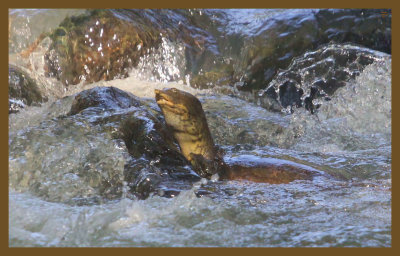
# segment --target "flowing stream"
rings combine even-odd
[[[364,66],[357,75],[348,80],[325,100],[315,98],[313,104],[321,104],[314,115],[302,107],[291,111],[272,111],[256,98],[249,99],[234,86],[195,88],[186,82],[187,77],[181,74],[184,51],[181,44],[164,39],[159,48],[141,58],[137,67],[130,70],[128,77],[90,83],[81,83],[65,87],[53,77],[44,77],[42,69],[26,71],[42,84],[49,97],[41,106],[26,106],[18,112],[9,115],[9,247],[49,246],[64,247],[185,247],[391,247],[391,152],[391,55],[371,50],[374,58],[372,63]],[[125,170],[127,163],[132,159],[123,141],[116,139],[106,126],[97,123],[100,118],[115,114],[88,109],[84,114],[68,115],[76,93],[92,88],[110,86],[129,92],[138,97],[151,110],[135,113],[144,120],[152,113],[159,111],[154,99],[154,89],[173,87],[195,94],[202,103],[214,140],[225,152],[226,163],[263,161],[263,159],[278,159],[308,166],[328,174],[309,180],[299,180],[286,184],[270,184],[245,181],[225,181],[198,179],[186,181],[172,180],[161,184],[157,193],[152,192],[145,200],[136,197],[130,192]],[[65,16],[82,14],[84,10],[10,10],[12,39],[13,45],[9,56],[27,47],[42,32],[56,27]],[[255,36],[270,18],[278,21],[286,15],[309,15],[315,10],[211,10],[202,11],[216,19],[225,19],[220,28],[229,33],[251,33]],[[311,50],[296,58],[299,62],[311,55]],[[153,161],[158,159],[149,159],[148,168],[154,171]],[[318,79],[327,79],[325,74],[314,73]],[[345,52],[349,46],[338,44],[338,48]],[[30,62],[35,65],[42,60],[33,57]],[[349,70],[353,67],[347,63],[343,70]],[[199,16],[202,10],[192,10]],[[308,93],[309,87],[304,85],[303,90]],[[124,114],[125,109],[116,114]]]

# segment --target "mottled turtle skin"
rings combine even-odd
[[[277,183],[288,183],[294,180],[301,179],[305,179],[309,180],[320,173],[307,168],[303,168],[297,164],[290,165],[285,161],[279,162],[279,160],[272,161],[267,161],[257,164],[250,165],[244,164],[227,165],[224,161],[222,151],[214,144],[201,103],[196,97],[189,93],[173,88],[168,88],[161,90],[155,89],[155,98],[165,118],[165,122],[180,146],[181,152],[186,159],[190,162],[198,175],[205,178],[208,178],[217,173],[220,179],[237,180],[248,180],[256,182]]]

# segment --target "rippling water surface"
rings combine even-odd
[[[31,106],[9,116],[9,247],[39,246],[190,246],[325,247],[391,247],[391,56],[386,55],[367,67],[356,77],[337,90],[330,100],[323,103],[314,116],[301,107],[292,114],[271,111],[234,95],[235,89],[228,93],[215,89],[196,89],[184,84],[185,76],[171,82],[174,73],[181,69],[178,55],[180,45],[165,41],[157,51],[142,58],[138,67],[130,71],[130,77],[76,86],[57,93],[67,97],[61,99],[54,97],[40,107]],[[82,115],[64,116],[69,112],[73,99],[70,95],[95,86],[113,86],[133,93],[155,108],[154,89],[176,87],[196,95],[202,102],[215,142],[225,150],[225,161],[261,161],[265,158],[288,160],[320,170],[327,174],[309,181],[295,181],[288,184],[268,184],[243,181],[227,181],[203,180],[193,182],[178,194],[169,198],[153,195],[143,201],[131,196],[124,178],[124,167],[128,158],[125,144],[111,136],[104,127],[90,125],[98,117],[96,112],[86,118]],[[23,49],[42,32],[56,26],[67,15],[80,14],[82,10],[11,10],[14,50]],[[225,13],[226,17],[216,15],[214,19],[222,19],[227,32],[256,34],[259,27],[271,18],[310,12],[314,10],[250,10],[216,10],[202,10],[211,13]],[[60,84],[55,78],[41,78],[51,91]],[[113,184],[121,187],[121,195],[116,197],[104,196],[113,193]],[[146,67],[158,70],[157,79],[147,72]],[[104,188],[103,177],[110,177],[110,186]],[[208,191],[200,197],[198,191]]]

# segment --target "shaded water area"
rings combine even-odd
[[[289,10],[200,9],[174,10],[9,10],[9,247],[183,247],[391,247],[391,240],[391,14],[391,10]],[[322,174],[307,180],[296,180],[283,184],[258,183],[245,180],[219,180],[215,175],[210,179],[201,178],[181,153],[154,98],[154,90],[173,87],[194,94],[202,104],[214,142],[223,150],[227,165],[287,164],[315,170]]]

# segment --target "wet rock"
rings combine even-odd
[[[64,84],[76,84],[82,81],[91,82],[127,77],[130,69],[137,66],[142,59],[147,59],[146,67],[150,66],[155,79],[180,80],[189,75],[191,85],[198,88],[208,88],[220,85],[233,85],[241,81],[240,91],[257,91],[266,87],[279,71],[288,67],[293,59],[326,43],[354,43],[387,53],[391,53],[391,13],[382,18],[381,10],[373,9],[354,9],[312,10],[291,15],[284,18],[270,18],[259,25],[249,34],[232,33],[225,23],[224,11],[218,10],[176,10],[92,10],[85,14],[66,18],[49,36],[52,42],[45,55],[46,67],[46,74],[57,77]],[[160,49],[161,55],[156,61],[149,56],[161,47],[164,41],[173,42],[181,51],[171,50],[171,54],[178,55],[179,63],[174,66],[178,71],[161,75],[157,75],[159,63],[164,58],[168,58]]]
[[[297,15],[283,19],[269,20],[259,28],[256,35],[245,42],[245,46],[239,54],[235,76],[245,83],[240,89],[247,91],[262,89],[271,81],[278,72],[278,70],[287,68],[293,58],[300,56],[307,51],[311,51],[324,44],[329,43],[355,43],[376,50],[391,53],[391,14],[382,17],[381,10],[373,9],[337,9],[333,10],[316,10],[312,13],[302,14]]]
[[[214,142],[218,145],[230,146],[235,147],[241,145],[249,146],[249,150],[255,146],[263,146],[268,145],[273,146],[289,144],[284,141],[290,140],[290,136],[286,135],[289,131],[285,122],[285,117],[276,118],[275,114],[267,112],[261,108],[250,104],[250,106],[244,101],[231,97],[223,96],[221,97],[209,97],[201,98],[202,103],[208,123],[210,131],[213,136]]]
[[[66,18],[49,36],[53,40],[45,56],[46,66],[46,74],[55,77],[66,85],[78,83],[82,81],[91,82],[127,77],[130,69],[137,66],[140,59],[156,51],[164,40],[176,42],[184,46],[184,51],[186,62],[183,66],[185,70],[180,70],[178,78],[182,78],[186,74],[196,74],[203,68],[208,70],[214,63],[217,50],[213,36],[204,27],[209,28],[212,23],[207,15],[192,15],[190,10],[92,10],[85,14]]]
[[[161,193],[160,186],[168,188],[165,184],[169,179],[174,179],[190,182],[190,178],[199,178],[192,173],[188,163],[184,157],[180,154],[179,148],[162,120],[162,116],[158,109],[146,102],[129,93],[113,87],[97,87],[77,94],[71,108],[69,115],[85,115],[92,125],[96,125],[111,135],[114,140],[122,140],[129,154],[129,156],[124,167],[124,181],[128,184],[130,191],[140,198],[146,198],[152,193]]]
[[[144,199],[153,194],[168,196],[162,191],[190,189],[194,181],[199,180],[184,157],[180,153],[178,147],[162,119],[162,115],[154,100],[142,100],[127,92],[111,87],[96,87],[71,96],[75,99],[69,99],[71,110],[68,114],[62,114],[58,116],[50,116],[38,124],[28,126],[16,133],[10,133],[9,147],[10,151],[9,178],[9,186],[20,191],[27,191],[45,200],[77,205],[98,203],[123,197]]]
[[[367,65],[371,64],[375,61],[385,58],[391,58],[387,54],[354,45],[347,44],[343,45],[339,44],[329,44],[318,48],[317,50],[308,52],[302,56],[294,59],[286,70],[281,70],[271,82],[267,88],[259,92],[258,96],[263,107],[269,109],[272,107],[262,103],[274,100],[278,101],[282,109],[287,109],[290,113],[296,108],[304,106],[308,110],[313,113],[321,105],[312,101],[319,99],[329,100],[334,94],[337,89],[346,85],[346,82],[357,77]]]
[[[159,30],[163,37],[174,43],[184,49],[182,53],[176,49],[171,52],[178,59],[182,59],[184,63],[178,64],[179,68],[179,75],[176,79],[181,79],[188,75],[192,78],[198,76],[195,83],[190,82],[190,84],[198,84],[194,86],[200,87],[205,86],[209,87],[210,83],[215,82],[224,82],[223,76],[231,78],[231,71],[227,71],[226,64],[221,54],[218,38],[224,34],[219,30],[219,23],[213,18],[216,14],[207,10],[177,9],[169,10],[165,9],[157,10],[132,10],[114,10],[113,13],[118,17],[122,17],[134,23],[139,21]],[[160,59],[166,58],[167,53],[160,57]],[[213,80],[207,82],[206,79]]]
[[[229,85],[233,84],[233,79],[232,79],[234,71],[232,65],[216,65],[212,71],[203,72],[193,76],[193,77],[190,81],[190,85],[195,88],[204,89],[212,88],[216,86],[220,86]]]
[[[319,10],[315,15],[320,27],[323,32],[322,36],[334,42],[350,42],[362,45],[362,46],[387,53],[391,54],[391,12],[387,10],[377,9],[343,9],[339,10],[331,9]],[[381,13],[385,11],[389,14],[384,17]]]
[[[279,97],[282,107],[287,108],[285,107],[292,106],[300,107],[301,106],[301,102],[300,98],[303,94],[304,93],[302,89],[295,86],[295,82],[290,80],[288,81],[287,81],[279,87]]]
[[[304,105],[305,109],[311,112],[311,114],[314,114],[316,109],[317,109],[322,105],[320,104],[314,104],[313,101],[315,99],[319,96],[322,96],[318,89],[314,86],[313,85],[310,89],[310,95],[304,98]],[[329,100],[331,99],[327,97],[326,99]]]
[[[114,87],[96,87],[89,90],[84,91],[76,95],[71,107],[70,115],[75,115],[79,113],[83,115],[87,115],[93,124],[105,126],[109,130],[117,129],[113,132],[113,137],[122,139],[125,143],[131,155],[135,157],[140,157],[144,155],[150,159],[155,159],[159,162],[164,163],[179,164],[175,160],[183,159],[177,154],[178,150],[164,123],[161,122],[161,117],[160,113],[148,106],[146,102],[131,94]],[[90,119],[92,115],[95,119]]]
[[[119,89],[114,87],[95,87],[95,88],[83,91],[76,95],[70,110],[69,115],[73,115],[77,114],[82,111],[89,108],[100,108],[106,111],[116,111],[120,109],[124,109],[132,107],[138,107],[142,104],[140,100],[135,96]]]
[[[15,113],[26,106],[37,105],[35,106],[40,106],[40,104],[47,101],[47,97],[43,96],[36,81],[31,78],[28,74],[19,68],[13,65],[9,65],[9,109],[9,113]]]
[[[140,57],[152,47],[157,46],[160,42],[160,31],[154,28],[141,23],[134,24],[123,19],[115,16],[108,10],[93,10],[85,14],[66,18],[50,35],[52,42],[49,49],[45,55],[46,67],[46,74],[50,76],[54,76],[66,85],[71,84],[76,84],[81,81],[94,82],[101,80],[110,80],[114,78],[126,77],[130,68],[138,63]]]

